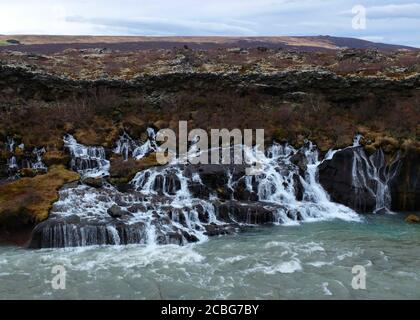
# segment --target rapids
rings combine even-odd
[[[305,223],[301,225],[252,228],[246,232],[212,238],[208,241],[182,246],[174,245],[159,246],[153,243],[141,245],[113,246],[95,246],[72,248],[32,250],[13,247],[0,247],[0,298],[6,299],[226,299],[419,299],[420,272],[418,258],[418,249],[420,245],[418,226],[405,223],[402,215],[369,215],[362,223],[339,220]],[[351,285],[353,265],[360,265],[366,268],[366,290],[354,290]],[[62,265],[66,271],[66,290],[54,290],[51,285],[53,266]]]

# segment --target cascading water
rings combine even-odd
[[[24,168],[31,169],[35,170],[39,172],[46,172],[48,169],[42,161],[42,157],[45,152],[45,148],[35,148],[30,152],[25,152],[25,145],[22,143],[18,145],[13,138],[8,137],[6,145],[6,151],[11,154],[10,158],[8,159],[6,164],[8,169],[9,175],[13,177],[19,177],[19,170]]]
[[[383,212],[390,212],[391,204],[390,182],[395,176],[398,171],[399,165],[399,155],[397,155],[389,165],[386,162],[384,154],[382,149],[377,150],[375,153],[368,157],[362,147],[355,146],[353,149],[352,182],[354,187],[359,194],[363,190],[367,190],[376,201],[374,211],[374,213]]]
[[[318,182],[316,176],[317,172],[317,168],[320,163],[318,160],[318,153],[315,147],[310,143],[297,151],[289,145],[283,146],[275,144],[268,150],[268,157],[260,156],[259,159],[263,164],[262,170],[264,173],[256,177],[258,192],[258,200],[271,202],[283,206],[276,212],[280,223],[296,223],[296,221],[306,221],[325,220],[337,218],[348,220],[358,220],[359,218],[354,211],[342,205],[331,202],[326,192]],[[306,170],[304,176],[300,176],[298,167],[291,163],[291,157],[301,154],[306,164]],[[302,199],[297,199],[297,190],[300,186],[303,190]]]
[[[31,168],[40,171],[47,171],[47,167],[45,165],[42,161],[42,155],[46,152],[45,148],[35,148],[32,152],[36,158],[36,161],[32,162],[31,164]]]
[[[124,160],[128,160],[129,157],[133,157],[134,159],[139,160],[152,152],[154,152],[158,149],[155,139],[155,131],[151,128],[147,128],[147,134],[148,138],[142,145],[130,137],[127,133],[123,133],[117,141],[116,146],[114,150],[113,149],[114,153],[119,154],[123,156]]]
[[[15,140],[13,138],[9,137],[7,137],[6,147],[8,152],[13,153],[14,153],[15,149]]]
[[[18,169],[18,166],[17,161],[15,156],[12,156],[11,158],[7,160],[7,165],[9,169],[9,170],[13,170]]]
[[[13,173],[19,169],[19,166],[18,166],[16,157],[13,154],[7,161],[7,166],[9,173]],[[12,154],[16,153],[15,152],[15,141],[13,138],[9,137],[7,137],[6,147],[6,151]]]
[[[76,139],[71,135],[66,135],[63,139],[64,143],[64,147],[68,150],[72,158],[70,165],[71,169],[79,172],[82,176],[87,177],[103,177],[109,175],[110,162],[106,158],[105,150],[103,147],[93,146],[87,146],[77,143]]]
[[[32,247],[48,247],[81,246],[94,244],[165,243],[184,244],[188,242],[203,241],[210,235],[229,233],[243,226],[267,223],[296,224],[305,221],[315,221],[339,218],[350,221],[361,220],[353,210],[329,200],[329,196],[317,181],[318,155],[316,148],[310,142],[302,148],[297,150],[288,145],[273,144],[265,154],[255,147],[235,146],[243,151],[245,163],[259,164],[255,175],[247,175],[247,165],[224,164],[218,165],[208,164],[185,164],[174,157],[168,165],[155,167],[138,172],[131,182],[132,191],[120,192],[109,184],[99,189],[83,185],[68,187],[60,191],[60,199],[54,205],[49,219],[37,226],[32,243]],[[72,168],[86,176],[104,176],[108,174],[109,165],[103,147],[89,147],[78,144],[74,138],[68,135],[64,139],[66,147],[72,156]],[[118,140],[115,152],[123,155],[125,159],[135,156],[137,145],[128,135],[124,135]],[[299,167],[291,160],[299,156],[304,165]],[[200,156],[192,144],[189,150],[189,155]]]
[[[146,142],[142,145],[137,148],[133,151],[133,157],[137,160],[141,159],[142,158],[148,154],[157,150],[158,147],[156,143],[156,134],[153,128],[147,128],[147,132],[148,138]]]
[[[354,138],[353,145],[342,149],[328,152],[324,161],[319,167],[321,175],[320,178],[322,184],[329,192],[333,200],[355,209],[359,212],[385,213],[390,212],[391,204],[391,183],[399,171],[401,164],[400,158],[398,152],[389,162],[385,157],[383,150],[379,149],[369,156],[366,153],[361,143],[362,136],[358,135]]]
[[[123,133],[119,138],[116,143],[116,147],[113,151],[114,153],[122,155],[124,160],[128,160],[128,159],[132,154],[133,150],[137,148],[138,146],[137,142],[134,141],[127,133]]]

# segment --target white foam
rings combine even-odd
[[[331,291],[328,288],[329,283],[328,282],[324,282],[323,284],[322,282],[322,287],[324,294],[324,295],[331,296],[333,295]]]
[[[72,158],[70,167],[75,170],[85,177],[103,177],[109,175],[110,162],[106,159],[105,148],[98,146],[87,146],[77,143],[76,139],[71,135],[66,135],[63,139],[65,147],[68,149]]]
[[[286,274],[290,274],[302,270],[301,262],[297,259],[291,259],[293,260],[281,262],[270,266],[260,265],[262,264],[257,264],[257,266],[249,269],[244,272],[246,273],[258,273],[263,272],[261,273],[272,275],[278,273]]]

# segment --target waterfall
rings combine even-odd
[[[42,161],[42,155],[46,152],[45,148],[34,148],[31,153],[25,151],[25,145],[22,143],[16,146],[16,142],[13,138],[7,137],[6,148],[7,152],[12,153],[6,164],[10,175],[15,177],[19,177],[19,170],[25,168],[31,169],[35,170],[39,172],[46,172],[48,169]],[[20,153],[16,153],[18,148]]]
[[[7,160],[7,166],[9,174],[15,173],[19,170],[19,166],[18,166],[16,157],[14,156],[15,150],[15,141],[13,138],[9,137],[7,137],[6,146],[6,151],[12,154],[12,156],[8,159]]]
[[[68,150],[71,156],[71,160],[70,167],[74,170],[78,172],[85,177],[103,177],[109,175],[110,162],[106,158],[105,150],[103,147],[95,146],[87,146],[77,143],[76,139],[71,135],[66,135],[63,139],[64,143],[64,147]]]
[[[36,161],[30,164],[31,168],[40,171],[47,171],[47,167],[45,165],[42,161],[42,155],[46,152],[45,148],[35,148],[32,153],[35,155],[36,159]]]
[[[138,145],[128,134],[124,132],[118,139],[116,143],[116,146],[113,151],[114,153],[122,155],[124,160],[128,160],[128,159],[132,154],[133,150],[138,147]]]
[[[179,160],[186,155],[181,155],[164,166],[154,167],[138,172],[130,183],[132,189],[122,193],[111,185],[95,188],[84,185],[69,187],[61,190],[59,199],[54,205],[49,219],[37,226],[32,243],[34,247],[80,246],[95,244],[122,244],[135,243],[149,245],[173,243],[180,244],[205,240],[211,235],[231,233],[238,229],[259,224],[298,224],[305,222],[338,219],[349,221],[360,221],[359,217],[353,210],[331,201],[328,195],[319,183],[317,177],[318,166],[321,162],[316,147],[308,141],[303,148],[296,149],[286,144],[274,144],[264,152],[255,147],[235,146],[243,151],[246,164],[237,165],[233,164],[185,164]],[[108,174],[109,165],[103,147],[90,147],[79,144],[71,135],[64,137],[65,145],[72,157],[72,167],[84,175],[103,176]],[[135,157],[136,143],[124,134],[117,142],[114,152],[122,154],[124,158]],[[258,164],[254,175],[246,175],[249,164]],[[192,143],[188,152],[197,154]],[[151,146],[153,136],[150,131],[148,140]]]
[[[12,156],[11,158],[7,160],[7,165],[10,171],[11,170],[18,169],[18,166],[17,161],[15,156]]]
[[[156,135],[154,129],[150,128],[147,128],[148,139],[145,143],[139,146],[135,149],[133,151],[133,157],[137,160],[141,159],[142,158],[152,152],[154,152],[158,149],[156,142]]]
[[[295,223],[298,221],[314,221],[334,219],[337,218],[345,220],[358,220],[359,218],[354,211],[342,205],[331,202],[329,196],[317,180],[317,168],[320,163],[318,159],[318,153],[315,146],[309,142],[299,150],[297,150],[287,145],[284,146],[274,145],[267,151],[268,157],[263,160],[263,174],[256,177],[258,184],[258,199],[261,201],[267,201],[283,206],[277,210],[278,223]],[[300,175],[298,167],[291,163],[292,156],[301,154],[306,163],[306,168],[304,176]],[[299,181],[303,190],[302,200],[298,200],[296,189],[299,185],[295,180]]]
[[[14,153],[15,149],[15,140],[13,138],[9,137],[7,137],[6,147],[8,152],[13,153]]]
[[[388,166],[386,162],[384,154],[382,149],[377,150],[375,153],[368,157],[362,147],[354,146],[353,151],[352,178],[352,184],[355,189],[357,194],[357,198],[361,201],[359,193],[366,189],[376,201],[374,211],[374,213],[383,212],[390,212],[391,204],[391,196],[389,183],[395,176],[398,171],[399,165],[399,153]]]
[[[142,144],[138,142],[131,138],[128,134],[124,132],[119,138],[116,143],[116,147],[113,149],[114,153],[119,154],[123,156],[124,160],[128,160],[131,156],[132,157],[137,160],[139,160],[152,152],[154,152],[158,149],[155,138],[156,135],[154,129],[148,127],[147,132],[147,140]]]

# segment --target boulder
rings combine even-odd
[[[405,219],[406,222],[413,223],[420,223],[420,219],[417,215],[413,214],[409,214],[411,215],[408,215]]]
[[[131,158],[124,160],[122,156],[118,155],[113,155],[110,160],[111,167],[110,170],[110,182],[116,186],[119,190],[125,192],[131,188],[129,182],[133,179],[137,172],[156,166],[161,166],[157,161],[155,152],[138,160]]]
[[[216,214],[219,219],[226,222],[232,223],[236,223],[253,224],[257,225],[276,222],[274,211],[269,208],[261,203],[255,202],[246,202],[232,201],[229,201],[216,204]]]
[[[213,223],[212,223],[205,226],[206,230],[205,234],[208,236],[216,236],[220,235],[233,234],[237,228],[237,225],[234,224],[220,225]]]
[[[219,199],[228,200],[232,199],[233,194],[235,194],[235,198],[239,200],[248,200],[253,197],[246,192],[244,185],[240,183],[234,186],[229,186],[229,175],[231,175],[231,180],[236,181],[245,176],[246,165],[227,165],[223,164],[219,165],[215,164],[199,164],[197,165],[186,165],[184,171],[185,176],[191,177],[197,173],[200,178],[201,182],[195,182],[190,186],[193,196],[198,197],[207,197],[211,194],[216,194]]]
[[[102,178],[87,177],[82,180],[83,183],[89,186],[96,188],[101,188],[103,186],[104,182]]]
[[[120,218],[124,216],[131,215],[128,211],[121,209],[122,208],[115,204],[114,203],[107,211],[108,215],[112,217],[113,218]]]

